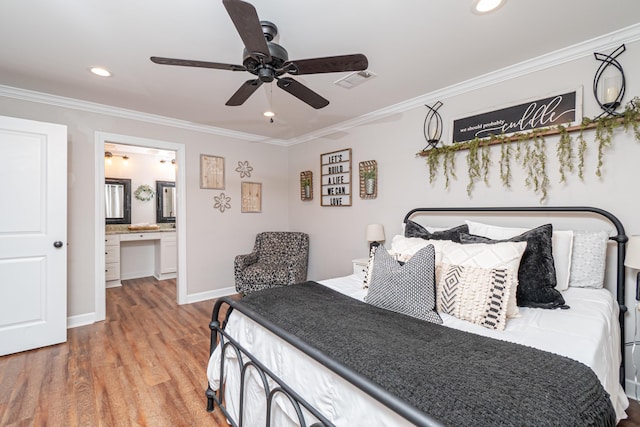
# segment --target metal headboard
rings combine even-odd
[[[616,228],[617,234],[608,238],[617,243],[616,295],[619,308],[619,320],[621,335],[620,343],[621,350],[620,382],[624,390],[625,384],[625,371],[624,316],[627,311],[625,303],[625,271],[624,262],[626,250],[626,243],[628,239],[623,226],[617,217],[605,210],[598,208],[585,206],[567,207],[566,206],[558,207],[535,206],[533,207],[441,207],[419,208],[413,209],[406,214],[404,218],[404,224],[408,221],[413,214],[420,213],[463,212],[472,212],[476,213],[487,212],[497,213],[504,212],[563,213],[593,213],[605,218],[611,222]]]

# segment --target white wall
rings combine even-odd
[[[0,96],[0,115],[64,124],[68,127],[68,154],[68,317],[81,316],[95,312],[94,222],[96,131],[184,144],[186,148],[186,187],[187,294],[192,295],[234,286],[233,261],[236,254],[251,252],[257,231],[288,229],[287,151],[285,147],[245,142],[237,139],[128,119]],[[254,167],[250,181],[263,182],[263,205],[261,214],[240,213],[240,176],[235,170],[239,161],[247,161]],[[226,158],[226,190],[199,189],[199,164],[200,154],[218,155]],[[231,197],[231,209],[223,213],[214,209],[214,196],[223,192]]]
[[[311,246],[309,276],[313,280],[350,274],[352,259],[366,257],[368,247],[364,234],[367,223],[380,223],[384,225],[388,244],[394,234],[398,234],[403,217],[411,208],[442,206],[523,206],[540,204],[540,197],[525,187],[523,171],[514,166],[512,188],[504,189],[497,169],[500,147],[492,148],[493,169],[489,178],[489,186],[478,182],[471,198],[467,196],[466,187],[468,183],[465,152],[456,156],[457,181],[453,181],[447,191],[440,173],[433,185],[429,183],[428,170],[425,159],[414,156],[426,145],[422,128],[428,109],[421,107],[290,148],[289,188],[291,200],[289,209],[290,227],[310,233]],[[558,162],[555,156],[557,137],[547,138],[548,172],[551,182],[546,205],[589,205],[609,210],[625,224],[627,235],[640,234],[640,199],[637,187],[640,177],[640,142],[634,140],[632,133],[617,132],[611,147],[606,150],[602,179],[595,176],[597,156],[592,133],[587,134],[588,147],[584,183],[575,175],[569,176],[567,184],[559,184]],[[449,131],[453,119],[509,105],[582,86],[584,116],[593,117],[601,113],[591,91],[594,74],[599,64],[589,55],[577,60],[466,93],[441,99],[444,105],[440,110],[445,124],[445,137]],[[354,184],[353,207],[320,207],[319,156],[323,153],[352,147],[354,178],[356,182],[358,161],[377,160],[379,167],[378,197],[373,200],[361,200]],[[618,58],[623,65],[627,79],[626,103],[634,95],[640,95],[640,43],[627,43],[627,51]],[[632,307],[626,318],[626,341],[632,341],[636,311],[634,307],[635,272],[628,272],[627,302]],[[314,172],[314,202],[300,202],[298,178],[299,171],[310,170]],[[367,90],[365,85],[352,90],[355,97],[359,90]],[[440,64],[439,72],[446,72],[446,64]],[[627,373],[633,375],[629,363]]]

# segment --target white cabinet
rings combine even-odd
[[[105,280],[107,288],[121,286],[121,278],[129,279],[153,275],[159,280],[175,278],[177,270],[177,247],[175,230],[166,232],[146,232],[114,234],[106,235],[105,244]],[[124,259],[126,266],[122,269],[121,258],[123,251],[127,251]],[[146,256],[148,252],[150,257]]]
[[[177,270],[177,251],[176,232],[162,232],[161,235],[159,249],[156,253],[155,277],[161,280],[169,278],[175,278]]]
[[[107,288],[121,286],[120,275],[120,235],[117,234],[113,235],[107,235],[105,239],[105,280]]]

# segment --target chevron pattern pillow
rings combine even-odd
[[[505,330],[506,322],[507,305],[515,278],[512,269],[506,268],[495,268],[489,269],[478,267],[455,265],[441,263],[436,266],[437,287],[436,306],[438,312],[448,314],[460,319],[471,322],[489,329]]]
[[[435,251],[432,245],[428,245],[419,251],[403,265],[399,264],[387,251],[382,245],[377,248],[374,255],[372,274],[370,279],[368,293],[365,298],[365,302],[372,305],[434,323],[441,324],[442,320],[435,310]]]

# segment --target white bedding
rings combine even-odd
[[[626,418],[627,398],[619,382],[620,350],[620,333],[618,323],[618,307],[614,297],[607,289],[570,288],[562,293],[570,310],[548,310],[528,308],[520,308],[521,317],[509,320],[504,331],[491,330],[441,313],[445,326],[495,338],[531,346],[577,360],[591,367],[610,396],[618,419]],[[311,404],[338,426],[372,425],[383,426],[410,425],[405,420],[355,387],[239,313],[235,311],[230,317],[226,330],[257,357],[264,362],[289,385],[300,392]],[[264,425],[264,398],[259,386],[257,375],[252,375],[249,384],[253,384],[245,405],[245,425]],[[353,298],[364,300],[365,291],[362,287],[362,278],[356,275],[325,280],[320,283]],[[227,407],[238,421],[238,398],[229,390],[237,390],[239,373],[237,369],[227,369]],[[289,405],[281,401],[278,406],[283,410],[275,412],[272,425],[279,426],[297,425],[293,410]],[[217,348],[209,361],[208,376],[210,387],[216,391],[219,386],[219,372],[220,354]],[[227,361],[236,357],[227,351]]]

